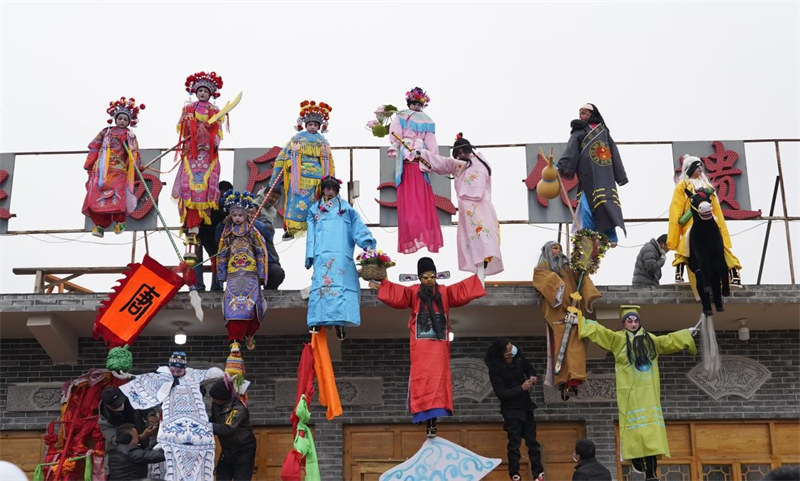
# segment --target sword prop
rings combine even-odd
[[[563,361],[569,341],[569,339],[572,327],[578,323],[578,312],[579,314],[578,304],[582,298],[580,293],[585,273],[582,272],[579,277],[576,291],[569,296],[572,298],[572,303],[567,309],[568,312],[564,319],[565,327],[554,368],[554,372],[557,376],[562,369]]]
[[[242,96],[242,92],[238,92],[240,93],[235,97],[233,101],[226,102],[225,106],[216,114],[210,118],[207,122],[208,124],[212,124],[218,120],[225,115],[226,115],[237,106],[240,101]]]
[[[392,136],[398,140],[405,148],[405,149],[409,151],[413,151],[416,149],[411,149],[405,142],[405,141],[394,132],[392,132]],[[420,160],[426,167],[430,168],[431,166],[425,159],[418,155],[420,159]]]
[[[142,170],[146,169],[164,156],[178,148],[181,144],[183,142],[178,142],[177,144],[161,154],[143,166],[142,165]],[[186,139],[187,139],[191,136],[187,136]]]

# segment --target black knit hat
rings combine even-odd
[[[423,257],[418,260],[418,264],[417,271],[418,275],[422,275],[423,273],[431,271],[436,273],[436,267],[433,260],[428,257]]]
[[[125,400],[125,397],[121,390],[117,387],[107,387],[102,390],[101,395],[101,401],[112,409],[117,409],[122,406]]]
[[[213,384],[209,392],[212,399],[221,400],[227,401],[231,399],[231,393],[224,380],[220,380]]]

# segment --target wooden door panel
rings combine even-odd
[[[727,423],[723,424],[717,423],[695,423],[695,440],[697,444],[695,451],[697,456],[706,457],[727,457],[740,458],[744,452],[753,455],[770,455],[770,431],[768,423]]]
[[[426,439],[423,426],[403,424],[374,426],[366,425],[345,425],[343,438],[345,457],[343,479],[364,481],[376,479],[384,472],[409,458],[418,451]],[[483,479],[487,481],[504,481],[508,479],[506,451],[507,438],[501,422],[480,424],[458,423],[439,423],[439,436],[485,457],[500,458],[503,462]],[[576,439],[584,437],[585,429],[582,422],[539,422],[537,426],[537,440],[543,445],[542,452],[546,476],[550,479],[571,479],[574,467],[571,457]],[[520,470],[525,480],[530,477],[530,465],[524,440],[520,450],[521,457]]]
[[[45,433],[42,429],[35,431],[4,431],[0,432],[0,459],[13,463],[22,469],[31,480],[33,477],[33,473],[37,465],[44,461],[44,443],[42,437]]]

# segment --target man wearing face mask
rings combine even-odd
[[[146,440],[155,433],[155,429],[146,429],[145,424],[140,412],[133,408],[127,398],[119,388],[110,386],[103,389],[101,393],[101,400],[98,409],[99,418],[98,424],[104,436],[106,444],[106,452],[109,452],[113,445],[112,443],[120,426],[129,424],[133,425],[137,428],[137,432],[142,440]]]
[[[581,439],[576,442],[572,458],[577,464],[571,481],[612,481],[611,472],[595,458],[596,449],[594,443],[588,439]]]
[[[488,368],[493,389],[500,401],[501,413],[504,419],[503,429],[507,432],[508,440],[507,450],[509,475],[512,481],[517,481],[521,479],[519,471],[520,451],[521,440],[524,436],[529,455],[533,477],[537,481],[543,481],[544,477],[540,447],[536,439],[536,428],[533,411],[536,407],[530,396],[531,389],[538,380],[536,371],[518,348],[507,339],[503,338],[495,341],[486,351],[485,362]]]

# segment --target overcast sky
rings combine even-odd
[[[380,103],[402,105],[404,92],[419,84],[433,99],[426,110],[436,122],[439,144],[447,145],[459,131],[476,144],[565,142],[579,106],[588,100],[599,106],[616,141],[726,140],[800,138],[800,8],[798,2],[318,2],[1,2],[0,152],[82,150],[105,124],[108,101],[127,95],[147,104],[136,131],[141,148],[163,148],[176,144],[175,124],[186,95],[184,78],[197,70],[216,71],[224,80],[220,105],[242,91],[243,101],[231,115],[231,130],[221,146],[231,148],[281,146],[290,138],[301,99],[314,99],[334,106],[328,138],[333,146],[386,145],[362,127]],[[18,156],[11,210],[19,215],[9,225],[11,230],[82,228],[83,156]],[[131,261],[130,233],[98,239],[84,235],[0,236],[0,292],[31,292],[34,278],[12,275],[12,267],[51,266],[121,266]],[[621,146],[630,183],[620,189],[626,218],[665,217],[673,189],[670,146]],[[494,204],[502,220],[527,219],[524,150],[483,150],[494,169]],[[528,280],[543,243],[555,237],[554,225],[508,225],[501,231],[506,271],[495,280]],[[628,235],[607,255],[595,280],[597,284],[629,284],[636,254],[643,243],[667,230],[663,223],[629,224]],[[774,144],[750,144],[746,149],[752,208],[768,212],[776,170]],[[762,222],[729,222],[734,251],[744,263],[743,283],[755,283],[766,224]],[[361,197],[356,203],[367,222],[377,222],[377,152],[367,151],[356,156],[356,177],[361,180]],[[781,150],[790,216],[800,216],[800,145],[783,142]],[[784,224],[773,224],[764,283],[789,282]],[[277,244],[288,273],[284,288],[297,289],[310,284],[310,272],[303,270],[304,240]],[[454,228],[445,228],[445,248],[434,257],[440,270],[451,270],[458,280]],[[150,235],[151,255],[166,265],[177,261],[164,234]],[[169,225],[178,225],[176,206],[168,198],[175,172],[162,177],[168,184],[160,197]],[[90,276],[74,281],[97,291],[108,291],[117,276]],[[373,229],[381,249],[395,253],[395,229]],[[417,255],[403,256],[391,275],[415,271]],[[347,178],[347,154],[336,152],[338,175]],[[223,179],[232,175],[232,155],[222,155]],[[800,235],[794,222],[791,237],[796,253]],[[673,272],[667,264],[662,282],[671,282]],[[800,277],[799,256],[795,255],[795,272]],[[139,243],[136,256],[139,261],[145,246]]]

